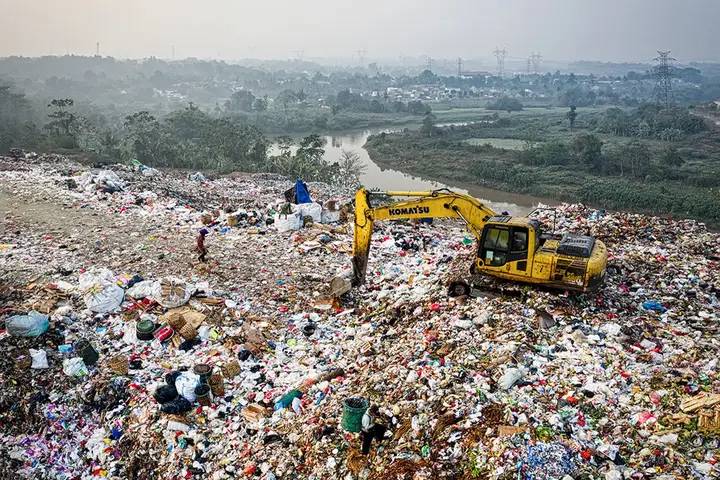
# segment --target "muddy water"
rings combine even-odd
[[[367,169],[361,178],[362,184],[368,188],[384,190],[429,190],[441,188],[447,188],[464,193],[468,193],[490,204],[492,208],[498,212],[507,211],[514,215],[523,215],[527,213],[540,203],[551,204],[548,200],[525,195],[507,192],[473,185],[469,183],[461,184],[445,184],[412,176],[396,170],[388,169],[383,169],[372,160],[367,152],[363,147],[369,135],[389,130],[377,129],[363,131],[345,132],[340,134],[326,135],[325,156],[326,161],[331,162],[339,161],[342,150],[355,151]]]

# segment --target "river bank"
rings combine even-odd
[[[401,132],[385,126],[386,128],[347,131],[338,133],[327,133],[322,136],[325,143],[324,148],[323,160],[330,164],[340,161],[344,150],[355,153],[364,170],[359,179],[361,184],[369,189],[380,190],[403,190],[420,191],[446,188],[463,193],[470,194],[487,203],[497,211],[506,211],[514,215],[525,215],[539,204],[554,204],[551,199],[499,190],[459,179],[429,178],[421,172],[416,173],[397,170],[390,164],[377,164],[364,147],[369,137],[382,133]],[[274,145],[271,149],[271,154],[277,152]],[[459,125],[452,122],[446,125]]]
[[[645,178],[631,178],[614,175],[602,174],[586,165],[576,163],[570,158],[566,164],[531,164],[525,159],[526,151],[501,148],[485,143],[478,145],[469,144],[466,137],[495,137],[492,133],[496,128],[476,125],[444,130],[430,138],[417,131],[409,131],[375,135],[368,138],[365,147],[373,161],[382,168],[388,168],[454,185],[480,185],[492,189],[561,202],[583,203],[598,208],[618,210],[680,218],[691,218],[705,222],[715,230],[720,224],[720,193],[717,189],[698,186],[663,173],[660,165],[656,174]],[[692,163],[685,170],[700,176],[703,171]],[[704,180],[697,175],[693,181]],[[463,132],[469,128],[478,132]]]

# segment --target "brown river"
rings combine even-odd
[[[514,215],[525,215],[541,202],[546,205],[556,203],[549,200],[526,195],[507,192],[469,184],[445,184],[412,176],[396,170],[381,168],[371,159],[367,151],[363,148],[368,136],[388,130],[379,128],[361,131],[345,132],[329,135],[324,135],[326,142],[324,159],[331,163],[338,161],[343,150],[352,151],[359,155],[366,169],[360,180],[363,185],[369,189],[392,190],[429,190],[441,188],[449,188],[455,191],[469,194],[489,204],[497,212],[507,211]]]

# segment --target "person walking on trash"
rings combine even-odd
[[[205,236],[209,233],[206,228],[202,228],[199,232],[197,239],[197,243],[195,249],[198,254],[198,260],[203,263],[207,262],[206,256],[208,252],[207,248],[205,246]]]
[[[373,440],[379,442],[383,440],[387,427],[384,423],[379,423],[380,418],[378,406],[372,405],[366,411],[362,417],[361,446],[361,450],[362,454],[366,455],[370,453],[370,448]]]

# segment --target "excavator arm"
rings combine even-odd
[[[464,221],[468,229],[476,238],[480,239],[484,225],[489,218],[497,215],[494,211],[474,197],[453,192],[447,189],[421,192],[401,191],[371,192],[362,187],[356,193],[355,202],[354,242],[353,247],[353,284],[358,285],[364,283],[366,273],[374,222],[381,220],[414,219],[431,218],[458,218]],[[371,207],[371,200],[373,196],[382,197],[418,197],[376,207]]]

